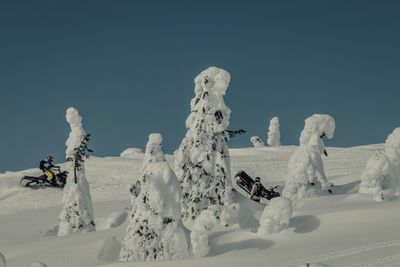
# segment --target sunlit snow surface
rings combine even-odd
[[[302,200],[293,209],[293,216],[287,229],[277,234],[262,237],[257,232],[264,205],[250,201],[240,189],[235,196],[241,206],[239,228],[233,228],[212,233],[209,239],[210,250],[208,256],[203,258],[191,257],[182,261],[168,262],[134,263],[134,266],[176,266],[180,267],[229,266],[300,266],[308,262],[325,264],[329,266],[400,266],[400,199],[379,203],[367,195],[357,194],[361,175],[367,161],[381,145],[372,145],[352,148],[327,148],[330,157],[323,159],[328,180],[336,185],[334,195],[323,195]],[[50,266],[107,266],[118,267],[133,266],[132,263],[115,263],[116,252],[127,225],[127,209],[130,205],[130,196],[127,188],[133,181],[141,176],[142,160],[114,157],[102,158],[92,157],[86,163],[86,173],[90,186],[94,208],[94,215],[99,231],[59,238],[55,236],[58,215],[61,209],[63,191],[56,189],[44,189],[34,190],[21,188],[18,183],[23,174],[39,174],[38,170],[33,169],[18,173],[6,173],[0,175],[0,252],[4,254],[7,260],[8,267],[19,267],[30,266],[36,262],[42,262]],[[230,149],[232,171],[233,175],[242,169],[252,176],[260,176],[265,186],[283,185],[288,159],[297,147],[295,146]],[[168,155],[168,161],[172,164],[173,158]]]

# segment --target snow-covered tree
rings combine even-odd
[[[268,131],[268,135],[267,144],[272,147],[279,146],[281,145],[280,136],[280,129],[279,118],[277,117],[273,117],[270,121],[270,123]]]
[[[289,161],[285,186],[282,195],[292,200],[297,200],[314,194],[319,190],[327,190],[331,192],[333,185],[327,179],[325,173],[321,154],[327,154],[323,140],[325,136],[330,139],[333,138],[335,127],[335,120],[330,115],[322,114],[315,114],[305,120],[305,125],[300,137],[300,144],[298,148],[291,157]]]
[[[252,136],[250,139],[251,143],[252,141],[253,146],[257,148],[260,147],[264,147],[264,143],[260,137],[256,136]]]
[[[120,255],[121,261],[145,261],[174,260],[183,258],[188,255],[188,243],[184,226],[181,220],[181,209],[180,205],[181,195],[181,191],[178,179],[168,164],[164,155],[161,149],[162,139],[161,134],[150,134],[146,148],[145,157],[143,162],[142,175],[139,182],[138,193],[133,202],[132,212],[125,236],[123,240]]]
[[[95,227],[92,202],[88,183],[86,178],[84,157],[86,157],[87,143],[89,140],[89,135],[85,134],[82,124],[82,119],[77,110],[71,107],[67,109],[66,118],[71,128],[71,132],[66,143],[67,147],[66,156],[69,163],[68,169],[69,173],[63,199],[63,208],[59,216],[59,221],[58,236],[64,236],[79,232],[82,233],[93,231],[95,231]]]
[[[366,167],[361,176],[361,182],[359,192],[362,193],[366,193],[374,196],[377,201],[390,200],[400,194],[400,128],[396,128],[387,138],[383,150],[380,150],[368,160]]]
[[[175,167],[177,175],[181,183],[182,191],[182,217],[187,226],[191,228],[194,221],[204,209],[208,209],[211,205],[214,212],[214,216],[221,221],[222,225],[231,225],[234,217],[230,212],[236,212],[238,208],[237,204],[233,203],[231,178],[230,169],[230,160],[227,142],[229,139],[229,132],[227,128],[229,124],[230,113],[230,109],[225,105],[224,98],[230,79],[230,74],[225,70],[215,67],[210,67],[199,74],[195,79],[195,96],[191,102],[191,112],[186,121],[187,132],[179,148],[175,154]]]
[[[208,210],[203,210],[194,222],[192,231],[190,235],[192,248],[192,253],[197,257],[202,257],[206,256],[209,252],[208,236],[209,236],[211,230],[213,229],[216,222],[216,219],[212,211],[207,209]]]
[[[267,206],[266,206],[260,219],[260,225],[258,231],[259,234],[263,235],[267,235],[277,233],[282,231],[288,227],[290,219],[292,215],[292,203],[290,199],[283,197],[278,197],[270,200]]]

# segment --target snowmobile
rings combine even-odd
[[[46,175],[44,175],[37,177],[29,176],[25,176],[21,178],[20,183],[23,187],[28,187],[34,189],[44,188],[49,187],[59,188],[63,189],[66,183],[67,175],[68,177],[68,172],[66,171],[62,171],[58,170],[58,174],[57,172],[51,182],[47,179]]]
[[[249,194],[251,193],[252,187],[255,182],[245,171],[241,170],[235,176],[235,180],[237,185]],[[277,193],[278,186],[273,186],[268,189],[267,189],[262,185],[261,197],[266,199],[269,200],[273,198],[281,196],[280,195],[278,191]]]

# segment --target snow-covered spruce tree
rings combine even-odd
[[[162,138],[160,134],[150,134],[146,149],[140,181],[140,187],[137,187],[138,193],[133,203],[132,212],[125,236],[122,243],[122,248],[120,254],[120,260],[125,261],[145,261],[174,260],[183,258],[188,255],[188,243],[185,230],[181,218],[181,209],[180,205],[181,195],[181,191],[178,179],[168,164],[161,150]]]
[[[229,153],[227,143],[229,139],[229,132],[227,128],[229,124],[230,110],[224,103],[224,98],[230,79],[229,72],[216,67],[210,67],[199,74],[195,79],[195,96],[191,102],[191,112],[186,121],[187,132],[179,148],[175,153],[175,167],[177,175],[181,183],[182,193],[182,217],[186,225],[191,229],[194,221],[202,211],[208,208],[214,211],[214,216],[220,220],[221,224],[227,226],[234,223],[239,204],[233,203]]]
[[[259,234],[263,235],[267,235],[271,234],[278,233],[287,228],[289,224],[290,219],[292,215],[292,203],[290,199],[283,197],[278,197],[270,200],[267,206],[266,206],[260,219],[260,225],[258,231]]]
[[[359,192],[362,193],[366,193],[371,195],[378,201],[390,200],[400,194],[400,128],[396,128],[387,138],[383,150],[379,151],[368,160],[366,167],[361,176],[361,182]]]
[[[87,157],[86,152],[88,151],[87,144],[90,135],[85,134],[82,124],[82,119],[77,110],[71,107],[67,109],[66,118],[68,123],[70,124],[71,130],[69,137],[66,143],[67,146],[66,155],[69,165],[68,169],[69,173],[63,199],[63,208],[59,216],[59,221],[58,236],[65,236],[74,233],[83,233],[91,231],[95,231],[95,227],[92,202],[88,184],[85,173],[85,164],[84,159]]]
[[[273,117],[270,121],[270,123],[268,131],[268,135],[267,144],[272,147],[279,146],[281,145],[280,136],[280,129],[279,118],[277,117]]]
[[[250,139],[251,143],[252,141],[253,146],[257,148],[260,147],[264,147],[264,143],[260,137],[256,136],[252,136]]]
[[[335,127],[335,121],[330,115],[322,114],[315,114],[305,120],[305,125],[300,137],[300,144],[298,148],[293,154],[289,160],[285,186],[283,192],[283,196],[293,200],[298,200],[316,193],[320,190],[327,190],[331,192],[333,185],[327,179],[325,173],[321,155],[324,154],[327,156],[323,139],[325,136],[330,139],[333,138]]]

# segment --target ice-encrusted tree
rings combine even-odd
[[[281,232],[289,226],[290,219],[292,215],[292,203],[290,199],[283,197],[278,197],[270,200],[267,206],[266,206],[260,219],[260,225],[258,231],[259,234],[263,235],[267,235]]]
[[[361,182],[359,190],[360,193],[366,193],[371,195],[378,201],[390,200],[400,194],[400,128],[396,128],[386,139],[383,150],[378,150],[376,154],[371,157],[367,162],[366,167],[361,176]]]
[[[83,233],[93,231],[95,231],[95,226],[92,202],[88,183],[85,172],[85,164],[84,159],[87,148],[88,135],[85,134],[82,123],[82,119],[78,112],[75,108],[71,107],[67,109],[66,116],[66,121],[70,124],[71,130],[69,137],[66,143],[66,156],[69,165],[68,168],[69,173],[63,199],[63,207],[59,217],[58,236],[65,236],[74,233]]]
[[[138,193],[133,202],[132,212],[125,236],[122,243],[122,248],[120,252],[120,260],[125,261],[147,261],[170,260],[182,259],[188,255],[188,243],[185,230],[181,218],[181,209],[180,205],[181,195],[181,191],[178,179],[168,164],[164,155],[161,149],[162,137],[160,134],[150,134],[146,149],[142,170],[142,176],[139,181],[140,187],[135,189]]]
[[[253,146],[257,148],[260,147],[264,147],[264,143],[260,137],[256,136],[252,136],[250,139],[251,143],[252,141]]]
[[[289,161],[285,185],[283,192],[283,196],[293,200],[298,200],[316,193],[320,190],[327,190],[331,192],[333,184],[328,181],[325,174],[323,163],[321,155],[324,154],[327,156],[323,139],[325,136],[330,139],[333,138],[335,127],[335,119],[329,115],[323,114],[315,114],[305,120],[305,125],[300,137],[300,144],[297,150],[294,152]]]
[[[267,144],[272,147],[279,146],[281,145],[280,136],[280,129],[279,118],[277,117],[273,117],[270,121],[270,123],[268,131],[268,135]]]
[[[194,221],[202,211],[209,208],[213,210],[214,215],[224,226],[233,225],[239,205],[233,202],[230,168],[230,160],[228,148],[229,133],[227,129],[231,110],[225,105],[224,98],[230,79],[230,74],[225,70],[215,67],[210,67],[199,74],[195,79],[195,96],[191,102],[191,112],[186,121],[187,132],[179,148],[175,153],[175,169],[181,184],[182,192],[182,217],[186,225],[191,228]]]

